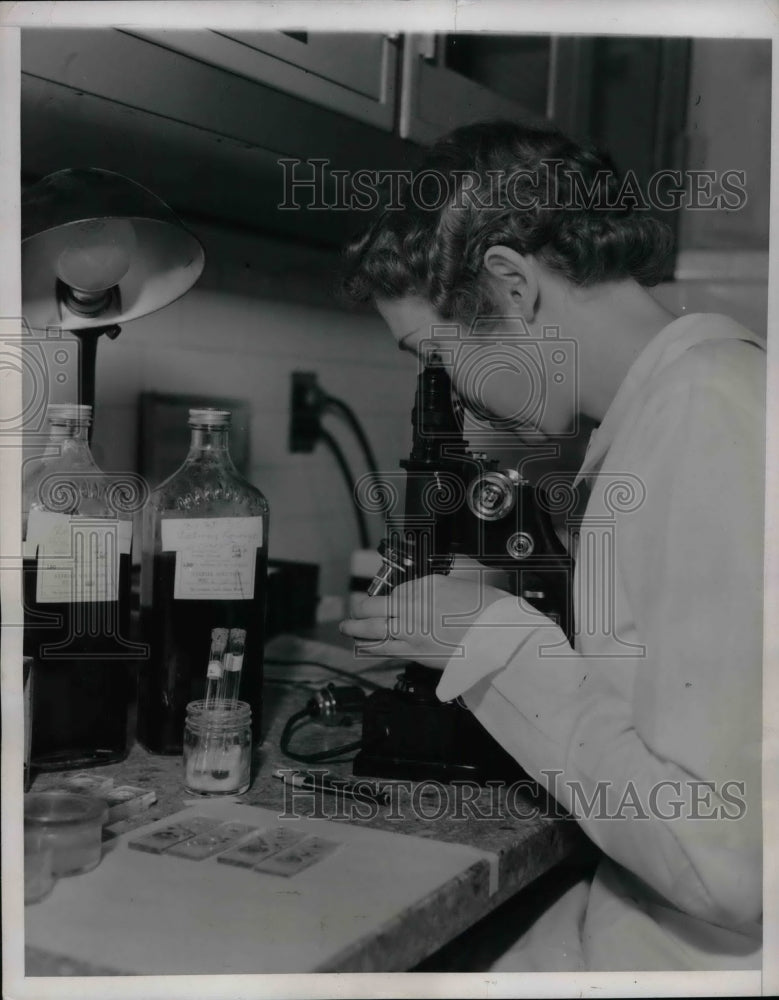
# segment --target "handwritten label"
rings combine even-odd
[[[28,552],[37,552],[36,602],[41,603],[84,603],[116,601],[118,597],[120,564],[121,555],[130,553],[132,536],[132,521],[126,520],[73,516],[34,509],[30,513],[27,536]]]
[[[168,518],[161,521],[162,550],[176,552],[176,565],[174,581],[174,599],[207,600],[252,599],[254,594],[256,551],[262,544],[262,517],[227,517],[223,518]]]

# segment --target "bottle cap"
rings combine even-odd
[[[190,408],[189,413],[188,426],[209,427],[229,427],[231,420],[231,411],[227,410],[211,408]]]
[[[67,404],[50,404],[47,408],[47,417],[50,423],[60,423],[66,421],[75,421],[81,423],[91,423],[92,415],[92,407],[88,405],[74,404],[69,403]]]

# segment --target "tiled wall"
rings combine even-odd
[[[393,469],[410,445],[410,415],[415,385],[415,361],[399,351],[380,319],[371,313],[340,308],[332,295],[334,262],[331,256],[307,248],[290,247],[233,232],[197,228],[208,259],[202,280],[185,297],[157,313],[126,324],[117,340],[99,342],[93,451],[100,465],[110,471],[136,468],[138,395],[145,391],[239,397],[251,403],[249,479],[265,492],[271,507],[270,553],[274,557],[319,562],[321,569],[321,594],[346,594],[350,553],[359,546],[355,520],[344,482],[329,452],[321,444],[312,455],[288,453],[290,374],[295,369],[315,371],[325,391],[344,400],[359,414],[382,468]],[[327,416],[326,425],[339,439],[355,472],[366,469],[350,431],[337,416]],[[381,521],[375,516],[369,519],[373,545],[381,539]],[[68,390],[60,390],[59,399],[69,399]]]

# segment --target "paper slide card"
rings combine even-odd
[[[256,832],[257,828],[244,823],[236,822],[225,822],[214,828],[197,835],[192,839],[173,845],[166,854],[193,860],[203,860],[229,848],[236,844],[242,839]]]
[[[78,773],[64,777],[62,781],[62,787],[74,792],[85,794],[91,794],[99,796],[114,788],[114,782],[112,777],[101,777],[83,772]]]
[[[102,778],[82,772],[63,778],[58,787],[68,791],[95,796],[103,800],[109,808],[106,822],[108,826],[144,811],[156,802],[156,791],[128,785],[115,786],[111,777]]]
[[[212,817],[196,816],[185,821],[168,826],[134,840],[128,842],[129,847],[138,850],[156,854],[161,854],[166,852],[173,846],[196,836],[219,825],[221,820]]]
[[[339,844],[316,836],[312,836],[305,839],[300,843],[271,857],[255,866],[255,871],[290,877],[322,860],[338,848]]]
[[[130,848],[151,853],[197,861],[205,860],[218,855],[216,860],[221,863],[287,877],[304,870],[331,854],[340,844],[314,835],[307,835],[282,826],[260,830],[255,826],[235,820],[223,821],[203,816],[197,816],[168,826],[127,842]]]
[[[109,807],[107,823],[111,824],[120,820],[128,818],[147,809],[156,802],[157,796],[153,790],[148,791],[132,786],[119,786],[110,790],[103,796]]]
[[[278,827],[267,830],[248,840],[244,843],[222,854],[217,858],[218,862],[248,869],[254,868],[261,861],[295,844],[304,839],[304,835],[283,827]]]

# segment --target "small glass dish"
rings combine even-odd
[[[105,802],[92,796],[62,791],[30,792],[25,795],[24,804],[25,836],[29,833],[37,833],[42,844],[50,846],[53,852],[52,873],[54,877],[70,876],[85,873],[95,868],[100,863],[102,852],[102,828],[107,816],[107,807]]]
[[[37,902],[47,896],[55,883],[55,878],[53,874],[53,850],[51,845],[38,828],[26,828],[24,834],[24,898],[25,904]]]

